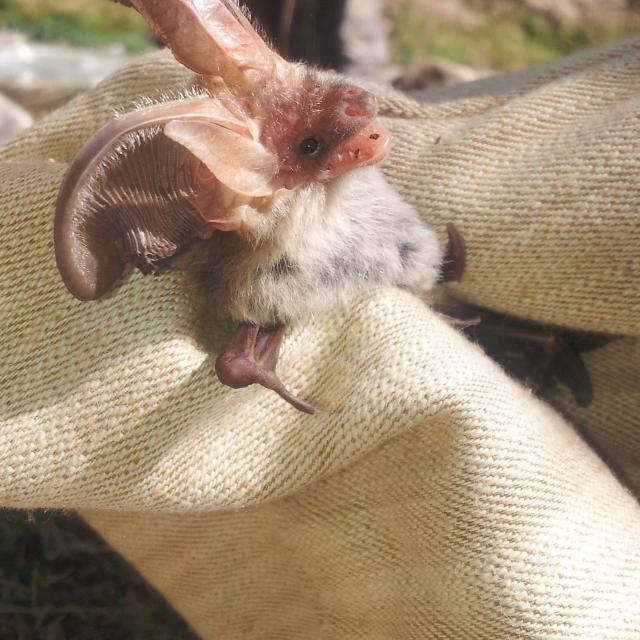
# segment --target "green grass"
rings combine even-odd
[[[393,13],[392,51],[395,62],[404,65],[432,56],[438,56],[475,67],[500,70],[513,69],[556,58],[586,47],[595,46],[620,39],[640,31],[640,17],[617,27],[605,24],[589,24],[575,25],[552,19],[511,3],[487,3],[482,10],[483,23],[473,28],[467,28],[454,22],[427,15],[414,0],[397,0]]]
[[[143,19],[131,9],[106,0],[0,0],[0,29],[14,29],[19,30],[38,40],[51,41],[65,41],[75,45],[88,46],[104,45],[116,42],[122,43],[131,51],[143,51],[151,47],[151,33]]]

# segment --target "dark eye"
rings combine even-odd
[[[321,150],[321,143],[317,139],[313,137],[309,137],[301,142],[299,146],[298,151],[300,155],[312,157],[316,156]]]

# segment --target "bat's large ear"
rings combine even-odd
[[[254,82],[263,77],[272,76],[283,61],[259,36],[233,0],[127,0],[147,21],[162,40],[172,51],[176,59],[195,72],[205,76],[221,76],[227,80],[231,76],[250,78]]]
[[[264,197],[272,195],[276,189],[273,182],[278,170],[277,158],[259,142],[248,137],[210,122],[201,122],[174,120],[166,125],[164,132],[167,137],[183,146],[202,162],[217,180],[237,193],[251,197]]]
[[[216,101],[208,98],[195,98],[161,104],[131,112],[105,125],[85,143],[70,166],[60,189],[55,216],[54,237],[57,264],[63,280],[70,292],[82,301],[100,298],[116,287],[133,265],[144,271],[153,270],[196,239],[208,235],[216,226],[216,215],[224,218],[225,212],[216,210],[216,185],[222,183],[242,193],[255,192],[271,173],[273,165],[256,146],[248,122],[243,122]],[[224,159],[229,145],[238,151],[229,162],[234,163],[243,152],[250,152],[248,162],[253,163],[259,154],[262,163],[262,176],[243,169],[241,162],[237,171],[227,162],[210,160],[215,150]],[[210,150],[197,148],[198,141],[191,143],[189,127],[199,124],[216,133],[209,142]],[[173,141],[163,131],[171,122],[175,124],[178,141]],[[221,228],[229,228],[228,220],[220,219]],[[206,185],[201,181],[204,170]]]

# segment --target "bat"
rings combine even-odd
[[[233,0],[124,0],[147,20],[178,61],[196,73],[194,83],[181,95],[137,108],[102,126],[79,150],[63,179],[56,206],[54,236],[57,267],[70,293],[83,302],[102,298],[117,288],[134,267],[145,273],[158,272],[199,242],[204,247],[212,279],[211,294],[218,310],[240,324],[214,366],[220,382],[236,389],[256,383],[272,390],[302,412],[314,413],[314,406],[290,393],[274,371],[286,327],[353,299],[357,295],[379,286],[398,286],[420,294],[430,289],[444,273],[459,279],[464,261],[464,243],[452,224],[449,228],[449,259],[445,256],[434,231],[424,224],[415,209],[401,198],[376,166],[387,154],[391,137],[377,120],[377,97],[355,84],[280,57],[258,34]]]

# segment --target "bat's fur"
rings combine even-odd
[[[431,289],[438,279],[442,253],[435,233],[424,225],[416,211],[399,196],[375,166],[353,171],[327,184],[311,183],[280,199],[272,213],[251,235],[221,234],[211,245],[213,295],[219,309],[239,321],[261,325],[290,324],[353,299],[357,295],[375,287],[396,285],[421,294]]]

